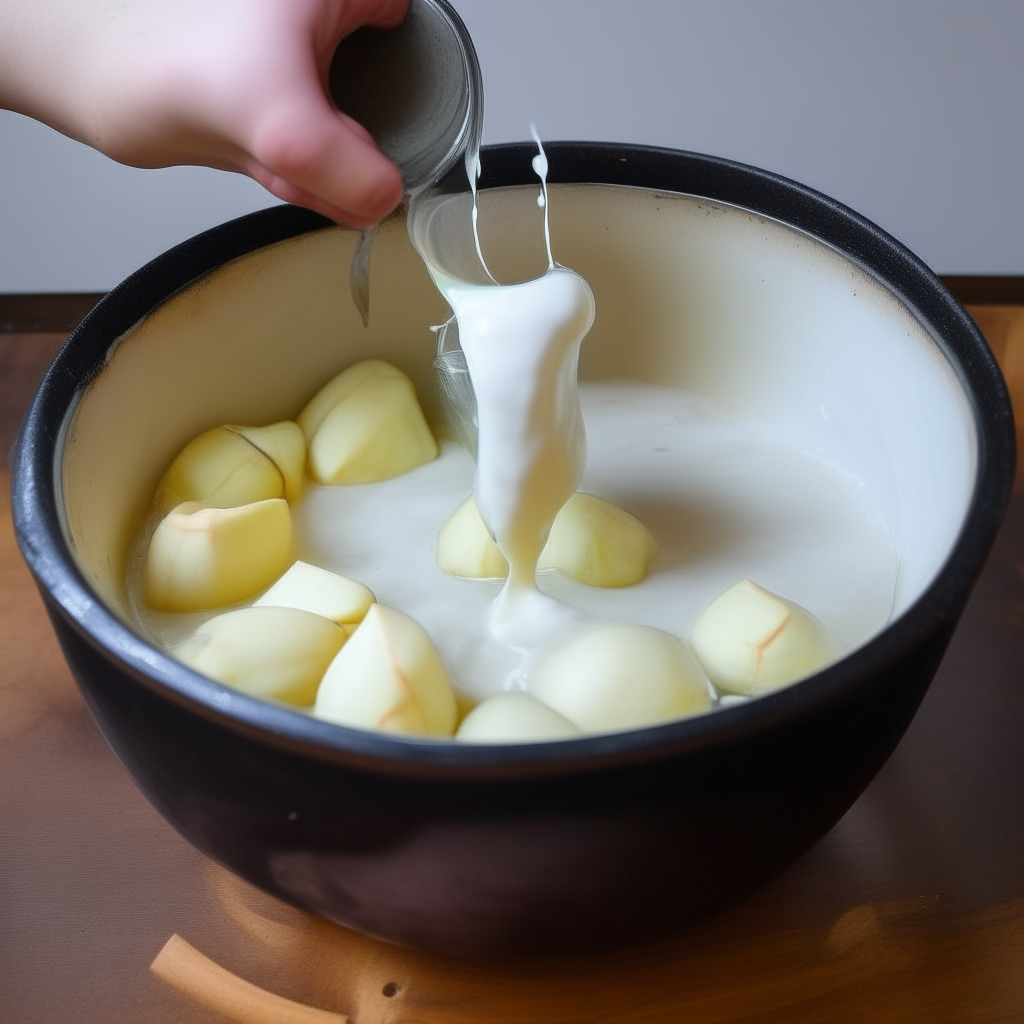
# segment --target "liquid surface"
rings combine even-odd
[[[644,582],[620,589],[592,588],[555,573],[540,573],[537,592],[564,610],[553,626],[565,633],[580,621],[634,622],[663,629],[685,639],[701,611],[726,588],[745,576],[805,607],[823,622],[837,658],[870,640],[891,618],[896,580],[896,555],[891,536],[864,487],[845,470],[808,454],[769,423],[727,417],[706,397],[648,384],[620,381],[584,383],[579,392],[588,448],[580,489],[605,497],[638,516],[654,534],[659,550]],[[436,540],[442,524],[473,489],[475,465],[466,448],[444,441],[440,458],[400,477],[374,484],[330,487],[309,483],[293,510],[297,557],[358,580],[371,588],[379,601],[409,614],[430,633],[457,687],[476,699],[524,684],[521,661],[480,643],[489,633],[502,582],[455,579],[436,566]],[[173,647],[221,610],[184,615],[152,611],[135,593],[133,607],[143,628],[156,641]]]
[[[744,576],[804,606],[823,622],[838,657],[876,635],[891,616],[896,562],[891,537],[863,488],[841,469],[805,453],[764,423],[725,418],[707,399],[672,389],[630,382],[584,383],[580,392],[589,449],[580,488],[615,502],[641,518],[657,539],[659,549],[647,580],[628,588],[592,588],[552,572],[537,577],[540,597],[557,600],[565,611],[553,628],[562,633],[584,620],[643,623],[686,637],[700,612],[721,592]],[[366,583],[381,601],[410,615],[426,629],[436,644],[456,686],[477,699],[524,683],[498,649],[481,647],[481,639],[491,633],[494,603],[503,589],[500,582],[457,579],[437,568],[436,537],[445,520],[473,489],[473,458],[458,444],[446,442],[439,459],[401,477],[375,484],[341,487],[310,486],[293,510],[297,536],[296,556]]]

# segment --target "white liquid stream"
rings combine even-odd
[[[457,669],[475,692],[487,687],[488,679],[500,679],[500,688],[524,687],[530,655],[580,624],[580,613],[541,592],[536,584],[537,564],[556,515],[578,487],[586,464],[587,445],[578,388],[579,346],[595,320],[595,300],[588,283],[572,270],[555,265],[551,252],[547,204],[547,161],[539,136],[531,126],[539,151],[532,164],[540,179],[548,269],[540,278],[516,284],[500,285],[488,271],[478,242],[476,190],[473,194],[473,231],[477,255],[491,283],[473,284],[453,279],[421,252],[435,283],[453,310],[477,403],[477,463],[473,490],[481,515],[510,567],[507,581],[493,607],[487,629],[473,641]]]
[[[501,677],[503,688],[522,685],[529,655],[575,625],[579,619],[569,608],[539,592],[536,583],[536,566],[555,516],[578,487],[586,460],[587,447],[577,381],[579,347],[595,316],[594,298],[586,281],[570,270],[555,267],[538,279],[514,285],[463,285],[435,273],[435,280],[454,312],[477,401],[478,437],[474,493],[482,516],[509,565],[509,577],[493,608],[488,630],[461,666],[461,675],[473,677],[473,690],[479,690],[488,676]]]

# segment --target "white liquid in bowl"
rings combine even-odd
[[[794,448],[769,425],[731,419],[702,398],[673,389],[630,382],[585,384],[581,392],[590,450],[580,488],[607,498],[638,515],[654,533],[660,549],[646,581],[619,590],[589,587],[552,572],[538,575],[540,590],[596,619],[642,623],[686,636],[700,611],[724,589],[745,575],[805,606],[823,622],[839,655],[861,645],[885,625],[892,611],[896,569],[892,538],[867,494],[847,472]],[[473,487],[474,462],[461,446],[448,442],[439,459],[404,476],[380,483],[347,487],[310,487],[295,509],[299,557],[365,582],[382,602],[410,614],[429,632],[459,687],[478,698],[503,688],[498,673],[488,681],[463,667],[488,623],[490,605],[500,592],[500,582],[454,579],[436,566],[435,549],[438,529]]]

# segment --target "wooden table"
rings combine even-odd
[[[190,847],[147,804],[102,742],[69,676],[13,539],[8,502],[0,505],[0,1017],[3,1024],[214,1022],[230,1019],[195,1000],[197,996],[250,1024],[425,1022],[506,1024],[562,1022],[745,1022],[749,1024],[1024,1021],[1024,495],[1019,495],[924,706],[892,759],[840,824],[787,872],[744,902],[666,943],[601,958],[539,962],[459,963],[388,947],[291,909],[241,883]],[[7,451],[34,386],[64,335],[0,333],[0,440]],[[1024,409],[1024,306],[973,308],[1001,360]],[[212,960],[197,959],[187,995],[156,978],[149,965],[175,933]],[[159,961],[171,976],[193,954],[177,940]],[[265,997],[236,978],[246,979],[281,998]]]

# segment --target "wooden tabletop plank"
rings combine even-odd
[[[1000,365],[1010,393],[1015,412],[1017,444],[1018,452],[1024,451],[1024,305],[988,305],[984,306],[968,306],[967,308],[985,335]],[[1015,482],[1015,491],[1020,491],[1024,486],[1024,459],[1019,457]]]

